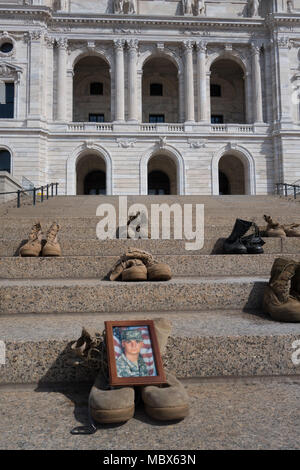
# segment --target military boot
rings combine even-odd
[[[287,237],[300,237],[300,231],[296,229],[300,227],[300,224],[298,224],[292,223],[294,224],[287,225],[283,225],[283,228]]]
[[[35,257],[39,256],[42,249],[42,234],[40,222],[35,223],[32,228],[28,238],[28,242],[23,246],[21,247],[19,251],[19,255],[23,257]]]
[[[252,225],[252,222],[246,221],[237,218],[231,234],[224,242],[223,246],[223,250],[225,254],[247,254],[247,249],[241,240],[241,237],[243,237]]]
[[[168,372],[166,374],[167,383],[160,386],[154,385],[142,387],[141,392],[142,399],[144,403],[146,413],[153,418],[160,421],[181,420],[187,416],[189,409],[189,397],[184,387],[175,376]],[[171,331],[171,323],[167,319],[161,318],[155,318],[154,322],[161,355],[165,354],[167,342]]]
[[[165,263],[160,263],[155,261],[147,265],[148,280],[151,281],[167,281],[171,279],[172,277],[172,273],[170,267]]]
[[[44,246],[42,251],[42,255],[46,257],[49,256],[49,257],[54,256],[61,256],[61,249],[57,239],[57,236],[60,226],[55,222],[54,221],[47,233],[46,238],[47,240],[45,246]]]
[[[281,225],[277,222],[273,221],[273,220],[270,216],[266,215],[264,215],[264,219],[267,223],[268,224],[266,230],[266,236],[270,237],[285,238],[286,236],[286,234],[283,225]]]
[[[264,311],[270,315],[275,321],[290,322],[300,322],[300,264],[290,259],[277,258],[274,262],[271,272],[271,277],[269,283],[264,292],[263,305]]]
[[[111,387],[108,382],[108,371],[105,342],[99,335],[91,334],[83,328],[81,337],[73,344],[72,349],[79,357],[84,358],[89,362],[92,358],[91,350],[100,354],[94,354],[95,361],[98,361],[98,369],[101,364],[101,371],[96,378],[94,385],[91,390],[89,400],[90,412],[93,419],[98,423],[115,423],[124,422],[133,417],[135,406],[135,392],[133,387]],[[155,318],[154,323],[157,337],[162,355],[165,351],[167,342],[171,329],[171,324],[166,318]]]
[[[141,260],[137,259],[131,259],[126,262],[126,266],[124,270],[122,272],[122,281],[129,282],[146,281],[147,279],[147,269],[143,262]]]

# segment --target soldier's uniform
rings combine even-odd
[[[137,363],[132,362],[126,357],[123,352],[122,355],[116,360],[117,372],[117,377],[139,377],[148,376],[149,374],[148,370],[144,361],[141,355],[139,354]],[[125,330],[122,334],[122,341],[129,341],[134,340],[143,342],[141,331],[137,330]]]

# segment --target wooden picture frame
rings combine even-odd
[[[110,385],[117,386],[159,385],[166,383],[166,379],[154,324],[153,320],[130,320],[126,321],[105,321],[106,337],[106,342],[108,355],[109,377]],[[135,373],[135,370],[130,368],[133,363],[125,356],[132,353],[127,349],[132,346],[138,348],[133,350],[135,357],[138,353],[137,374],[141,371],[146,371],[145,375],[129,375]],[[128,345],[126,351],[125,350],[126,345]],[[138,345],[134,344],[134,340]]]

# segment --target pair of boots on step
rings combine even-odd
[[[41,255],[46,257],[57,256],[61,256],[61,249],[57,239],[57,235],[59,230],[59,225],[55,222],[53,222],[46,235],[46,243],[43,243],[43,235],[41,226],[40,222],[36,222],[33,226],[30,233],[28,238],[28,242],[20,248],[19,252],[19,256],[26,257],[37,257]]]
[[[142,386],[134,387],[130,386],[116,387],[110,387],[108,379],[108,369],[105,338],[98,333],[90,333],[84,328],[81,336],[71,347],[72,350],[80,360],[75,362],[75,365],[85,365],[91,368],[101,369],[96,378],[89,396],[89,412],[91,419],[97,423],[119,423],[126,422],[134,416],[135,408],[135,398],[140,397],[144,404],[145,412],[154,419],[161,421],[180,420],[186,417],[189,411],[189,400],[188,395],[182,383],[172,374],[168,372],[166,374],[167,383],[161,386],[157,385]],[[171,322],[164,318],[154,318],[154,325],[161,355],[165,353],[168,339],[171,329]]]
[[[246,221],[237,218],[234,227],[231,234],[225,241],[223,245],[223,252],[226,254],[260,254],[264,253],[263,246],[265,243],[260,236],[259,228],[254,222]],[[254,228],[254,232],[248,236],[244,236],[252,226]]]
[[[264,214],[264,219],[267,223],[268,224],[266,230],[266,236],[271,237],[283,238],[288,237],[300,237],[300,231],[296,229],[299,228],[300,224],[293,223],[288,225],[284,225],[272,219],[271,216],[265,215]]]

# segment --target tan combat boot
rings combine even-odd
[[[126,266],[122,273],[122,281],[127,282],[147,281],[147,269],[143,262],[141,260],[137,259],[131,259],[126,262]]]
[[[61,256],[61,249],[59,244],[57,240],[57,236],[60,226],[55,222],[54,221],[47,233],[46,237],[47,241],[42,251],[42,255],[46,257],[49,256],[49,257],[54,256]]]
[[[296,224],[294,223],[289,225],[285,225],[283,226],[287,237],[300,237],[300,231],[296,229],[299,227],[300,227],[300,224]]]
[[[40,222],[37,222],[37,223],[33,225],[30,233],[28,238],[28,242],[23,246],[21,247],[19,251],[19,255],[23,257],[35,257],[39,256],[42,249],[42,232]]]
[[[286,236],[286,234],[283,225],[281,225],[277,222],[273,221],[273,220],[270,216],[264,215],[264,219],[267,223],[268,224],[266,230],[266,235],[269,237],[285,238]]]
[[[168,372],[166,374],[167,383],[160,386],[146,386],[142,388],[142,399],[144,403],[146,413],[153,418],[160,421],[179,420],[183,419],[188,415],[189,409],[189,397],[184,387],[174,375]],[[171,323],[167,319],[161,318],[155,318],[154,322],[161,355],[165,354],[168,337],[171,331]]]
[[[275,321],[290,322],[300,322],[300,264],[290,259],[277,258],[274,262],[271,272],[271,277],[269,283],[264,292],[263,305],[264,311],[270,315]]]

